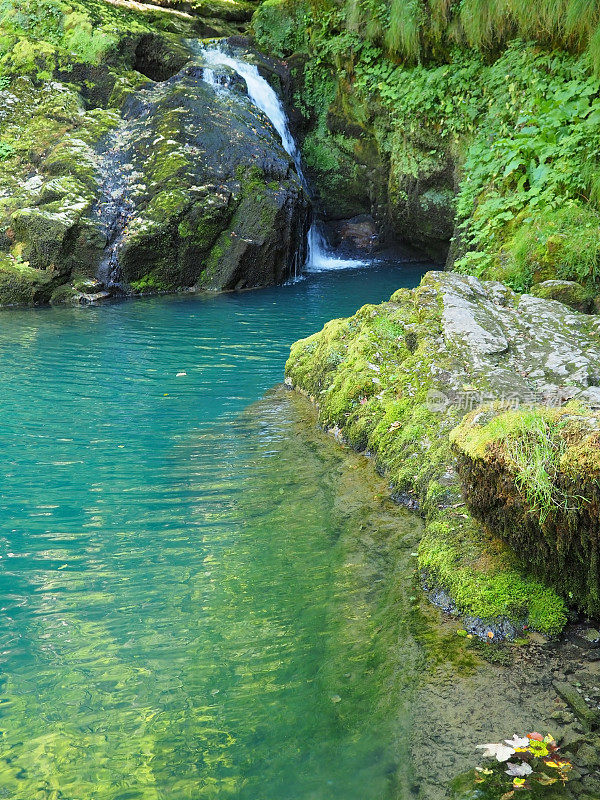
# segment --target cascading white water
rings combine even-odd
[[[202,80],[217,89],[218,84],[214,70],[209,68],[205,68],[202,73]]]
[[[232,69],[245,81],[250,99],[255,105],[267,115],[282,140],[282,144],[287,153],[292,157],[301,178],[303,178],[298,150],[289,129],[285,111],[276,93],[266,80],[260,76],[257,67],[235,58],[217,49],[207,49],[202,52],[203,58],[207,63],[216,66],[227,66]],[[203,75],[204,80],[214,85],[215,77],[214,70],[207,70]],[[207,81],[206,72],[212,73]]]
[[[290,131],[286,114],[278,95],[265,79],[260,75],[256,66],[240,60],[225,53],[218,49],[202,49],[202,59],[212,66],[226,66],[235,71],[246,83],[249,98],[268,117],[281,139],[283,147],[293,160],[298,174],[305,187],[307,186],[302,168],[300,152]],[[339,258],[330,253],[317,223],[313,222],[308,234],[307,260],[304,266],[306,271],[315,272],[352,268],[364,265],[365,261]],[[213,69],[207,68],[203,72],[203,80],[217,89],[221,87]]]

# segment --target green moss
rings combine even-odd
[[[589,290],[584,287],[580,284],[571,281],[549,280],[532,286],[530,293],[543,299],[555,300],[562,303],[579,312],[587,313],[591,311],[593,307],[593,297]]]
[[[55,68],[71,70],[74,63],[96,65],[109,59],[124,36],[160,31],[171,32],[188,37],[194,35],[194,19],[188,15],[141,5],[133,6],[111,4],[100,0],[72,0],[67,4],[59,0],[5,0],[0,9],[0,75],[27,75],[41,81],[51,79]],[[233,4],[227,4],[230,10]]]
[[[148,273],[130,284],[131,288],[134,292],[142,294],[147,293],[154,293],[167,291],[172,288],[158,275],[152,273]]]
[[[577,203],[568,203],[557,209],[547,209],[527,215],[515,224],[513,233],[509,235],[502,249],[502,255],[498,267],[488,271],[489,276],[506,282],[517,289],[528,289],[532,284],[550,279],[558,279],[583,282],[587,287],[596,287],[600,282],[600,213],[594,208]]]
[[[428,580],[445,588],[452,598],[460,614],[491,620],[508,617],[518,624],[527,621],[530,627],[548,634],[561,632],[567,620],[565,605],[557,596],[554,590],[545,586],[538,580],[526,575],[520,562],[499,540],[485,534],[481,526],[469,519],[464,520],[465,510],[459,512],[444,511],[429,523],[419,549],[419,566],[426,572]]]
[[[461,614],[489,619],[507,617],[548,633],[556,633],[566,624],[565,603],[539,580],[528,575],[521,562],[500,539],[488,536],[466,511],[461,500],[460,486],[453,474],[454,457],[448,435],[460,418],[460,411],[437,414],[427,404],[428,391],[436,387],[433,375],[449,367],[440,351],[441,317],[433,278],[414,291],[400,290],[385,304],[363,307],[352,318],[329,322],[321,332],[294,344],[286,368],[287,379],[318,403],[320,422],[328,428],[339,428],[350,445],[373,452],[378,467],[388,475],[395,491],[413,493],[420,501],[428,523],[419,550],[418,564],[430,581],[448,590]]]
[[[0,254],[0,306],[25,305],[30,305],[40,302],[46,302],[50,295],[53,277],[52,273],[32,268],[28,263]]]
[[[188,159],[184,154],[179,151],[171,151],[158,154],[152,158],[152,162],[148,168],[154,182],[158,184],[163,184],[170,180],[177,178],[189,165]]]
[[[468,415],[450,437],[459,454],[467,501],[476,516],[499,532],[532,566],[536,573],[549,581],[566,598],[590,614],[597,614],[600,609],[600,575],[597,564],[598,534],[598,507],[600,499],[600,419],[584,407],[572,403],[562,408],[532,408],[503,413],[491,408]]]
[[[60,286],[52,292],[49,302],[54,305],[75,303],[80,293],[72,284],[65,284]]]
[[[95,108],[85,113],[77,130],[77,136],[89,145],[94,145],[104,136],[119,124],[120,120],[120,116],[114,110],[110,110],[99,108]]]

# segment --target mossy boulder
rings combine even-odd
[[[597,319],[572,312],[562,304],[527,296],[521,297],[500,284],[451,274],[429,272],[415,291],[399,290],[387,304],[363,307],[350,319],[330,321],[320,333],[294,344],[286,369],[287,382],[310,396],[318,406],[321,424],[342,435],[353,446],[373,453],[379,468],[388,474],[397,496],[418,501],[428,521],[417,559],[426,584],[445,606],[462,614],[475,631],[482,631],[482,620],[493,626],[489,631],[500,637],[507,619],[515,629],[526,623],[545,632],[556,632],[565,624],[565,599],[530,572],[528,562],[493,530],[486,529],[466,510],[449,435],[466,413],[489,401],[518,404],[536,401],[561,404],[577,396],[582,403],[600,401],[597,388],[600,357],[600,328]]]
[[[558,592],[580,610],[594,617],[600,616],[600,415],[579,404],[572,403],[562,408],[533,407],[500,413],[493,408],[479,410],[467,416],[450,437],[459,455],[459,469],[465,500],[474,516],[502,537],[526,562],[534,573],[556,588]]]
[[[39,270],[32,267],[26,262],[0,254],[0,307],[33,305],[48,302],[54,287],[58,282],[58,276],[50,270]]]
[[[41,275],[52,274],[50,291],[33,291],[32,303],[51,295],[57,300],[73,296],[74,275],[94,278],[107,259],[107,253],[117,241],[123,254],[122,288],[126,291],[170,290],[198,286],[217,288],[270,284],[285,279],[301,260],[310,207],[293,165],[269,122],[246,97],[243,81],[231,79],[232,91],[219,93],[204,83],[192,41],[199,36],[232,36],[244,32],[256,6],[242,1],[183,2],[164,9],[148,4],[113,4],[92,0],[68,6],[49,0],[44,16],[12,0],[1,14],[5,37],[0,58],[0,248],[11,268],[6,301],[13,303],[18,281],[11,266],[26,264],[37,287]],[[217,240],[237,218],[237,229],[212,252]],[[270,61],[254,52],[253,62],[272,67]],[[27,302],[26,280],[17,302]]]
[[[572,309],[584,313],[590,313],[593,309],[593,298],[588,290],[580,284],[574,281],[558,280],[548,280],[532,286],[530,293],[537,297],[556,300],[568,306]]]
[[[152,86],[131,97],[124,107],[126,121],[114,137],[106,139],[105,149],[110,167],[110,155],[117,147],[124,177],[121,185],[109,178],[106,205],[114,207],[114,197],[128,197],[123,237],[117,242],[122,284],[147,288],[152,284],[165,290],[192,287],[215,289],[247,288],[279,283],[301,266],[310,213],[308,200],[293,163],[268,119],[257,109],[246,95],[244,84],[231,75],[232,88],[226,91],[203,82],[202,62],[193,62],[158,88]]]
[[[91,222],[90,215],[98,189],[97,162],[94,144],[118,123],[119,117],[115,112],[103,109],[86,110],[82,100],[73,87],[54,81],[41,87],[23,76],[13,81],[9,90],[1,93],[5,102],[1,114],[2,140],[10,145],[10,156],[0,160],[0,247],[12,257],[13,263],[25,263],[36,272],[35,286],[40,285],[39,277],[52,273],[52,284],[68,280],[72,271],[80,267],[93,275],[98,254],[104,243],[97,240],[97,232]],[[30,302],[41,302],[48,298],[45,290],[35,290]],[[20,303],[26,303],[26,293],[21,295]],[[24,115],[28,121],[27,127],[22,124]]]

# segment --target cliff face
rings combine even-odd
[[[285,371],[290,384],[308,394],[318,406],[320,422],[358,448],[374,453],[378,466],[387,473],[398,496],[419,503],[427,519],[426,531],[419,548],[419,564],[425,583],[441,603],[467,616],[467,626],[478,632],[488,630],[496,637],[512,634],[525,624],[546,632],[557,632],[565,623],[564,604],[572,602],[573,581],[554,582],[558,593],[529,575],[531,564],[539,564],[554,551],[553,569],[569,570],[560,553],[564,537],[536,539],[532,527],[524,550],[517,517],[505,514],[500,484],[492,491],[493,476],[485,462],[459,474],[449,434],[467,413],[490,401],[500,409],[540,407],[570,400],[584,407],[599,407],[600,329],[597,318],[575,312],[560,303],[525,295],[520,297],[500,284],[447,273],[427,273],[418,290],[398,290],[387,304],[363,307],[350,319],[332,321],[319,333],[294,345]],[[580,497],[577,509],[588,521],[586,538],[595,543],[598,535],[598,516]],[[600,590],[595,566],[583,580],[591,597]],[[497,515],[486,512],[481,504],[485,494]],[[593,457],[594,436],[581,447]],[[527,502],[523,500],[517,510],[529,519]],[[511,537],[497,521],[502,517],[514,533]],[[584,545],[577,552],[577,564],[587,556]],[[465,498],[472,503],[476,518],[465,507]],[[461,474],[470,487],[464,495]],[[547,578],[547,571],[536,569],[539,577]],[[582,591],[576,595],[588,610]],[[494,523],[483,527],[476,519]]]
[[[301,113],[303,152],[326,215],[373,214],[383,238],[414,242],[439,258],[448,256],[448,267],[483,278],[501,280],[520,292],[549,279],[580,282],[590,298],[599,293],[600,233],[597,186],[600,175],[596,156],[600,139],[599,85],[587,47],[593,20],[580,18],[582,11],[553,3],[556,19],[546,20],[543,8],[525,19],[528,4],[487,2],[452,4],[435,0],[358,4],[316,3],[270,0],[259,7],[252,24],[261,45],[287,60],[295,78],[294,103]],[[507,18],[495,18],[500,6],[506,10]]]
[[[233,35],[246,26],[255,7],[245,3],[211,3],[183,9],[121,2],[81,1],[71,13],[49,0],[45,18],[36,13],[34,6],[11,6],[0,21],[5,36],[0,71],[0,305],[70,301],[85,302],[115,291],[127,293],[184,289],[220,289],[270,285],[288,278],[303,257],[310,205],[292,162],[272,125],[247,97],[245,84],[231,69],[219,69],[212,85],[203,80],[205,67],[196,43],[200,35]],[[238,37],[235,46],[277,83],[277,65],[247,50],[249,42]]]

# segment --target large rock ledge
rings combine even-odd
[[[514,407],[559,407],[571,400],[585,408],[600,408],[600,318],[582,315],[555,301],[517,295],[502,285],[448,273],[430,272],[416,290],[398,290],[386,304],[364,306],[352,318],[329,322],[321,332],[294,344],[286,369],[286,382],[310,396],[318,406],[320,422],[357,448],[370,451],[400,497],[418,502],[426,518],[426,530],[418,552],[419,569],[436,599],[465,617],[466,625],[478,633],[510,636],[525,625],[552,634],[564,627],[570,595],[564,584],[554,581],[555,589],[531,573],[531,566],[543,557],[532,535],[526,549],[513,550],[500,536],[505,530],[481,525],[467,510],[450,434],[467,414],[490,401]]]

